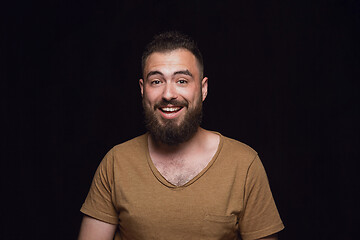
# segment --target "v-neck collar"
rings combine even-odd
[[[220,137],[220,139],[217,150],[211,160],[204,169],[200,172],[193,178],[185,184],[181,186],[177,186],[171,183],[165,179],[165,178],[158,170],[151,159],[149,151],[148,140],[149,133],[145,134],[145,135],[146,156],[148,164],[153,174],[159,182],[166,186],[166,187],[171,188],[175,190],[179,190],[185,188],[189,186],[195,182],[205,174],[212,165],[213,165],[222,149],[224,138],[221,134],[217,132],[212,132],[216,134]]]

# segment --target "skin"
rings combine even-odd
[[[156,116],[161,122],[165,119],[173,119],[180,125],[188,109],[194,108],[200,101],[204,101],[207,95],[208,81],[206,77],[201,79],[196,59],[192,53],[184,49],[179,49],[173,51],[162,53],[156,52],[150,55],[146,62],[144,74],[144,79],[139,79],[140,90],[146,105],[153,109]],[[173,146],[154,141],[151,137],[148,139],[150,156],[154,159],[159,159],[154,163],[159,169],[163,166],[167,166],[170,158],[175,170],[180,166],[177,164],[189,164],[190,168],[197,168],[201,170],[217,149],[219,139],[217,135],[199,127],[198,131],[189,141]],[[112,240],[116,231],[117,225],[109,224],[95,219],[85,215],[82,222],[78,240]],[[168,107],[182,107],[180,111],[169,113],[165,113],[158,108],[154,108],[155,104],[162,99],[170,100],[174,99],[187,102],[189,107],[168,105]],[[273,240],[277,240],[276,234],[260,239]],[[189,155],[200,161],[194,162],[187,161]],[[178,173],[170,171],[170,175],[174,176]]]
[[[93,218],[86,215],[84,215],[81,225],[78,240],[113,240],[117,226],[112,224],[106,223]]]
[[[150,55],[147,60],[144,71],[144,79],[140,79],[139,82],[142,95],[146,105],[153,109],[155,104],[163,99],[168,101],[173,100],[184,101],[188,102],[188,108],[194,108],[199,102],[199,100],[204,101],[207,94],[207,79],[206,77],[199,81],[200,75],[195,56],[189,51],[183,49],[179,49],[170,52],[160,53],[156,52]],[[176,119],[179,125],[184,118],[185,112],[189,109],[183,108],[177,114],[164,114],[159,108],[154,111],[154,113],[160,121],[163,119]],[[169,105],[169,107],[177,107],[175,106]],[[168,146],[162,146],[166,148]]]

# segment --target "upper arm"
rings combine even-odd
[[[244,202],[242,215],[240,216],[239,223],[239,229],[240,233],[244,239],[276,239],[276,236],[270,235],[271,234],[281,231],[284,227],[276,207],[270,188],[265,170],[257,154],[249,167],[245,181]],[[269,237],[261,238],[264,236],[268,236]]]
[[[81,225],[80,231],[79,235],[78,240],[112,240],[114,237],[117,225],[106,223],[91,217],[84,215]]]
[[[262,238],[258,239],[261,240],[278,240],[277,234],[272,234],[272,235]]]

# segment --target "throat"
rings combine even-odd
[[[187,142],[172,146],[164,145],[157,141],[153,141],[150,134],[148,139],[150,160],[160,175],[170,183],[176,186],[182,186],[186,184],[197,177],[206,168],[207,168],[214,156],[218,148],[220,140],[219,136],[215,134],[207,134],[208,132],[200,128],[196,136]]]

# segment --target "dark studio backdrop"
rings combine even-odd
[[[105,153],[113,146],[144,133],[141,103],[138,81],[141,76],[140,59],[144,46],[156,32],[175,29],[185,32],[195,38],[204,56],[205,75],[209,77],[209,93],[204,105],[203,127],[247,143],[258,152],[267,171],[274,197],[286,227],[279,239],[356,239],[359,185],[357,163],[359,159],[359,107],[358,103],[360,6],[358,1],[209,1],[177,1],[173,0],[133,1],[91,1],[15,1],[1,4],[1,120],[1,216],[0,239],[76,239],[82,215],[79,211],[88,191],[94,172]]]

